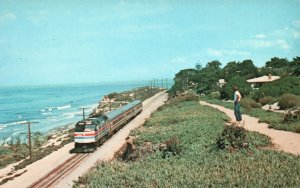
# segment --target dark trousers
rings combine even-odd
[[[236,121],[242,121],[242,118],[240,110],[240,103],[239,102],[235,102],[234,107],[234,112],[236,119]]]

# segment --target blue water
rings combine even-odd
[[[67,85],[40,86],[20,87],[0,88],[0,141],[8,141],[10,138],[27,132],[27,125],[19,124],[25,121],[33,121],[37,123],[31,125],[32,132],[46,132],[55,128],[76,122],[82,118],[82,112],[81,107],[87,107],[87,114],[94,108],[95,108],[104,95],[106,95],[112,92],[119,92],[143,86],[149,85],[149,82],[130,82],[132,83],[104,84],[89,84]]]

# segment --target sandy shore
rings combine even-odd
[[[296,155],[300,155],[300,134],[286,131],[272,129],[268,128],[268,124],[264,123],[259,123],[259,119],[248,115],[242,115],[244,122],[244,127],[248,130],[258,132],[266,135],[270,137],[272,142],[275,146],[275,149],[279,150]],[[219,110],[223,112],[233,120],[235,120],[235,118],[233,110],[225,108],[221,106],[213,104],[208,103],[204,101],[200,101],[200,104],[210,106]]]
[[[76,180],[90,169],[96,162],[100,160],[105,161],[113,159],[114,155],[125,143],[125,138],[129,135],[130,131],[144,123],[145,119],[149,118],[152,113],[167,100],[167,93],[161,92],[143,102],[143,109],[142,113],[129,123],[112,137],[112,138],[105,143],[96,151],[90,155],[88,157],[78,168],[71,173],[61,179],[57,185],[54,185],[54,187],[71,187],[74,180]],[[32,164],[16,173],[26,172],[10,181],[0,186],[2,187],[28,187],[38,179],[43,177],[58,165],[62,163],[75,154],[69,154],[69,152],[74,146],[74,142],[66,145],[62,148],[54,152],[42,159]]]

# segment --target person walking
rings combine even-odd
[[[241,96],[240,92],[238,91],[238,87],[235,85],[233,85],[234,95],[234,112],[236,119],[236,121],[240,124],[241,124],[242,118],[240,110],[240,101],[242,97]]]

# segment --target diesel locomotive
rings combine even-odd
[[[75,148],[69,152],[71,153],[92,152],[100,145],[117,131],[123,126],[139,114],[142,110],[142,103],[140,100],[136,100],[119,108],[113,111],[105,113],[97,117],[89,118],[80,121],[75,125],[74,136]]]

